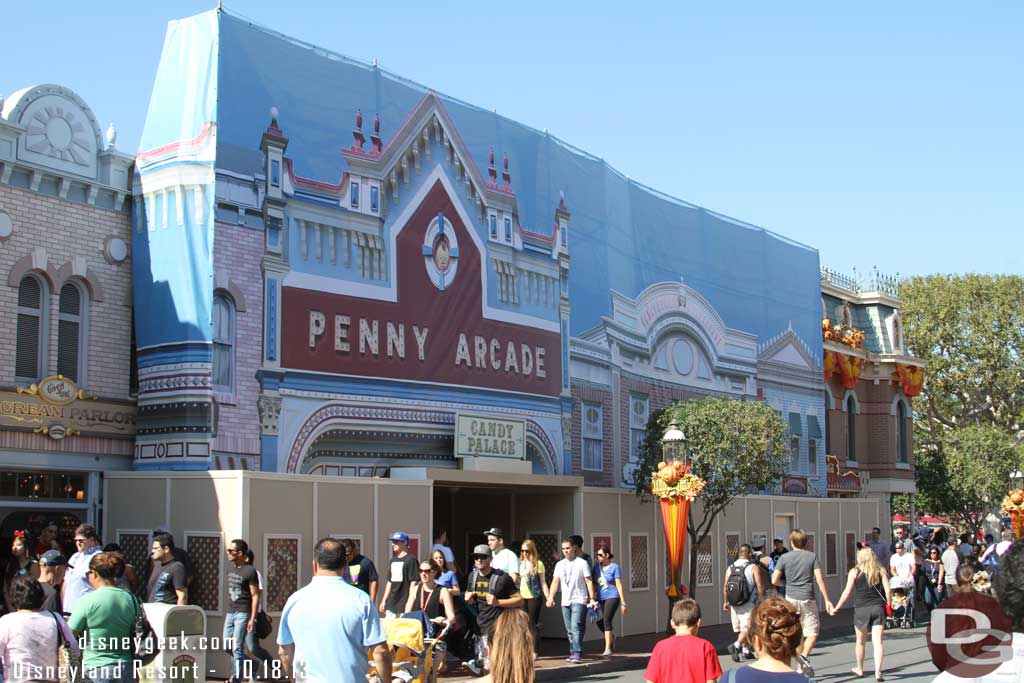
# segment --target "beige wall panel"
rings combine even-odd
[[[316,484],[316,523],[313,532],[315,537],[314,541],[327,536],[361,536],[363,545],[362,550],[373,547],[376,531],[374,527],[373,484],[369,482],[333,482],[320,480]],[[379,544],[384,539],[378,539]]]
[[[101,532],[104,542],[115,542],[117,529],[130,529],[150,531],[166,524],[166,482],[164,478],[138,477],[140,478],[110,478],[106,480],[107,496],[104,502],[104,520]]]
[[[241,502],[234,491],[233,480],[226,480],[218,487],[212,478],[189,478],[171,478],[171,510],[170,529],[174,535],[176,543],[184,543],[183,532],[188,531],[219,532],[225,527],[237,528]],[[223,500],[219,494],[223,494]]]
[[[747,499],[746,514],[746,527],[748,535],[744,542],[752,542],[755,533],[761,533],[765,535],[766,553],[771,551],[772,547],[773,534],[772,507],[769,499],[751,497]]]
[[[668,601],[664,594],[663,577],[664,571],[657,568],[664,563],[662,551],[664,544],[664,537],[660,522],[660,510],[656,501],[641,502],[633,493],[625,492],[620,496],[621,510],[621,540],[613,551],[623,573],[623,581],[629,612],[619,617],[622,633],[628,635],[660,631],[665,625],[659,622],[666,619]],[[647,589],[635,591],[630,588],[630,558],[629,533],[647,534]],[[661,558],[661,562],[656,562],[655,557]]]
[[[377,508],[378,527],[376,555],[369,555],[378,568],[378,572],[385,576],[391,552],[387,538],[393,532],[399,530],[412,535],[419,535],[419,559],[429,554],[429,548],[432,544],[430,522],[431,516],[430,493],[431,487],[429,483],[400,484],[392,482],[377,484],[379,498]]]

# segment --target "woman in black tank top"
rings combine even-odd
[[[455,620],[454,606],[449,589],[436,584],[437,567],[427,559],[420,563],[419,570],[420,583],[416,590],[410,594],[406,604],[405,612],[423,611],[431,621],[437,621],[444,620],[450,622]]]
[[[853,593],[855,599],[854,620],[856,640],[855,647],[856,666],[851,670],[856,677],[862,677],[867,637],[871,634],[875,664],[875,679],[879,682],[884,681],[882,665],[884,656],[883,637],[886,614],[885,606],[892,600],[888,579],[871,548],[863,547],[856,552],[856,566],[850,569],[846,586],[843,593],[830,612],[833,616]]]

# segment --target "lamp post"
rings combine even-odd
[[[1014,533],[1018,539],[1024,537],[1024,474],[1019,470],[1015,470],[1009,477],[1010,490],[1002,505],[1002,511],[1010,517],[1011,522]]]
[[[705,482],[691,473],[685,433],[677,421],[672,420],[661,439],[664,462],[659,463],[658,469],[651,477],[651,492],[659,499],[667,548],[668,572],[666,594],[671,603],[687,592],[679,581],[686,542],[687,526],[690,504],[703,490]]]

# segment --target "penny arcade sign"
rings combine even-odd
[[[488,266],[440,182],[428,194],[395,239],[397,295],[395,302],[286,286],[282,288],[282,364],[285,368],[332,374],[364,376],[504,390],[557,397],[561,387],[561,336],[550,328],[558,324],[510,312],[501,321],[485,310],[483,284],[495,274],[480,271]]]

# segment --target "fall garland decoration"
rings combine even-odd
[[[852,326],[841,323],[833,323],[830,319],[826,318],[822,320],[822,331],[824,340],[835,341],[854,348],[861,348],[865,338],[865,333],[861,330]]]
[[[691,502],[702,492],[706,484],[705,480],[691,473],[690,466],[679,461],[658,462],[658,471],[652,475],[652,493],[662,499],[681,498]]]
[[[1018,538],[1024,537],[1024,490],[1017,489],[1010,491],[1008,495],[1002,500],[1001,511],[1010,517],[1014,531]]]
[[[924,368],[901,364],[897,364],[896,368],[903,392],[908,397],[914,397],[920,394],[924,380]]]

